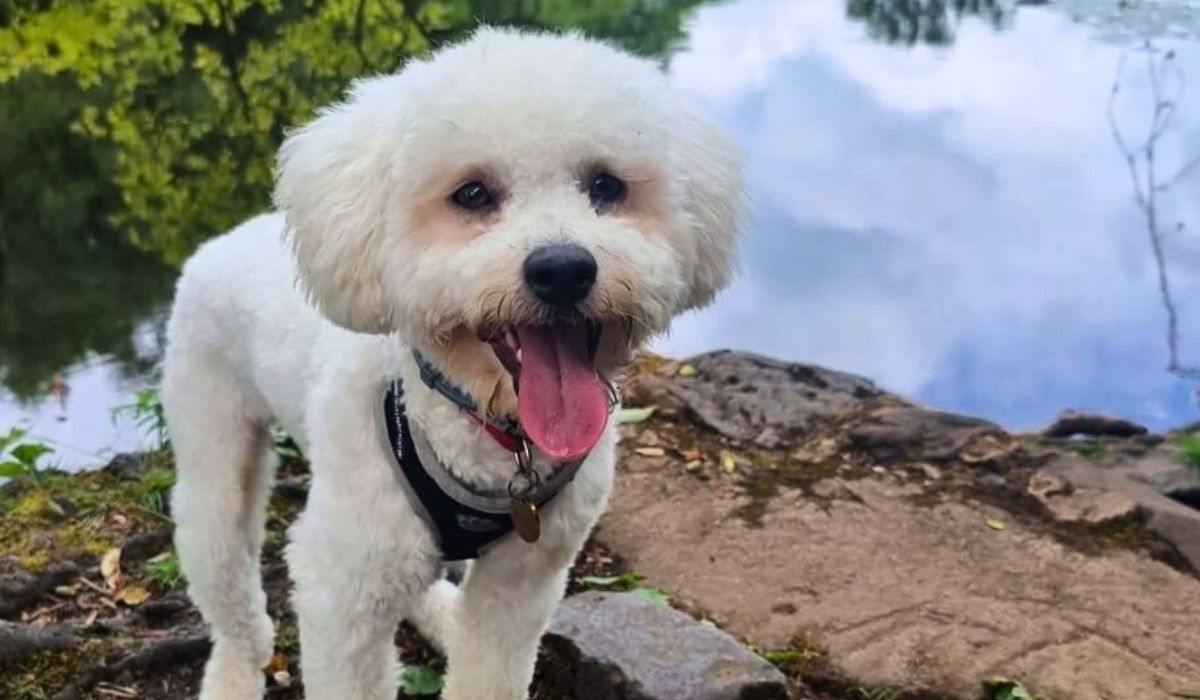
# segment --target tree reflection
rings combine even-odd
[[[204,239],[269,206],[274,155],[286,129],[307,120],[316,108],[339,97],[353,77],[394,70],[407,60],[466,34],[480,22],[549,29],[576,27],[645,55],[663,57],[683,40],[683,18],[700,0],[143,0],[0,0],[0,287],[0,375],[11,389],[25,396],[48,384],[55,371],[92,351],[133,358],[130,330],[169,295],[171,270]]]
[[[1173,50],[1160,50],[1148,41],[1137,53],[1144,61],[1152,98],[1149,114],[1149,127],[1143,136],[1133,139],[1123,130],[1118,122],[1114,107],[1125,77],[1126,56],[1122,56],[1113,85],[1107,109],[1107,115],[1114,140],[1127,164],[1136,201],[1142,214],[1156,271],[1159,294],[1166,318],[1165,334],[1168,357],[1167,370],[1176,376],[1192,380],[1200,380],[1200,367],[1182,362],[1180,348],[1179,307],[1168,271],[1165,244],[1167,230],[1183,231],[1185,222],[1164,222],[1160,204],[1175,186],[1200,169],[1200,154],[1192,155],[1173,171],[1162,172],[1159,151],[1160,141],[1172,126],[1178,104],[1185,91],[1185,76]]]
[[[917,44],[946,45],[952,43],[954,36],[954,26],[965,16],[977,16],[985,19],[997,28],[1003,27],[1008,20],[1010,13],[1002,2],[995,0],[846,0],[846,12],[849,17],[866,23],[872,36],[881,41],[912,46]]]

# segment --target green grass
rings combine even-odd
[[[153,581],[166,590],[175,590],[182,587],[184,580],[178,556],[175,551],[171,551],[169,555],[161,560],[148,562],[144,567],[145,574]]]

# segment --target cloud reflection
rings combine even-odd
[[[1122,413],[1164,427],[1195,419],[1190,386],[1165,373],[1164,327],[1145,230],[1134,205],[1128,174],[1109,131],[1104,112],[1123,45],[1104,41],[1092,30],[1048,9],[1022,9],[1001,33],[982,20],[964,20],[953,46],[901,48],[870,42],[863,27],[845,18],[841,3],[742,1],[701,10],[690,29],[690,48],[671,64],[676,82],[710,105],[746,146],[755,221],[745,248],[745,272],[713,309],[682,319],[660,349],[677,355],[728,345],[862,373],[895,390],[945,408],[979,413],[1016,428],[1038,425],[1066,406]],[[1200,307],[1185,302],[1200,293],[1200,238],[1185,230],[1168,241],[1172,279],[1180,292],[1185,355],[1200,356]],[[1181,104],[1177,133],[1161,145],[1164,156],[1179,162],[1200,147],[1200,99]],[[1178,186],[1166,208],[1172,218],[1200,228],[1200,175]],[[1146,81],[1132,76],[1117,106],[1121,120],[1135,126],[1152,103]],[[1192,80],[1200,82],[1200,45],[1179,43],[1180,66],[1196,66]]]

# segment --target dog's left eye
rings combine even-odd
[[[486,186],[479,182],[474,181],[465,184],[458,188],[451,196],[452,201],[458,206],[464,209],[473,211],[485,208],[494,204],[494,198]]]
[[[626,192],[626,183],[619,178],[607,173],[600,173],[593,178],[589,185],[588,191],[589,197],[593,205],[599,207],[618,203],[623,199]]]

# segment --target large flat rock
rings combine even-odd
[[[732,632],[765,648],[786,648],[798,634],[826,648],[833,667],[864,684],[936,689],[963,698],[976,698],[981,679],[994,674],[1026,679],[1037,692],[1058,700],[1167,700],[1175,693],[1200,691],[1200,580],[1136,551],[1112,547],[1087,553],[1059,541],[1024,517],[960,496],[924,490],[920,478],[902,479],[889,473],[861,479],[828,478],[811,491],[834,497],[817,499],[799,490],[784,489],[768,503],[759,526],[746,523],[735,512],[747,500],[734,476],[701,482],[675,465],[641,463],[635,454],[619,470],[614,496],[598,535],[636,570]]]
[[[567,599],[556,613],[543,644],[555,660],[547,665],[559,686],[571,691],[573,697],[590,700],[787,700],[786,678],[775,668],[750,652],[728,635],[663,604],[628,593],[587,592]]]
[[[805,434],[821,423],[847,414],[859,408],[868,400],[884,394],[868,379],[807,364],[784,362],[746,353],[718,351],[691,358],[687,363],[697,370],[693,376],[675,378],[670,388],[682,401],[694,419],[723,435],[756,443],[765,447],[774,447]]]

